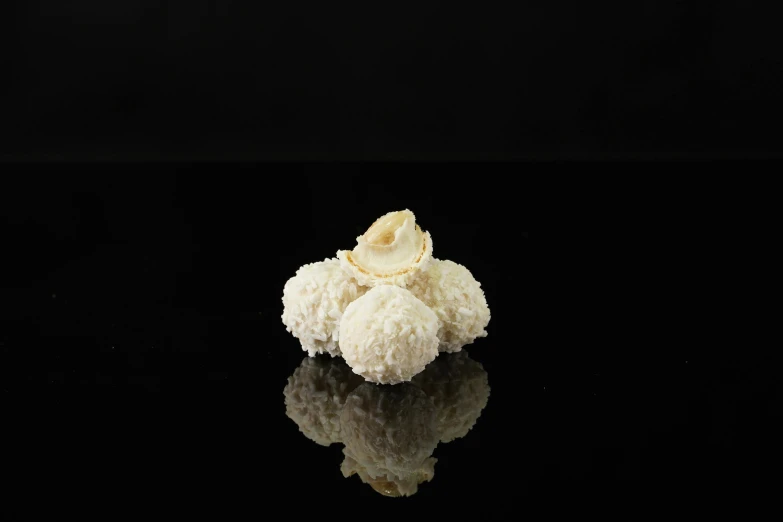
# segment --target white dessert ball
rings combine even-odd
[[[360,286],[354,278],[340,268],[340,262],[336,259],[327,259],[320,262],[304,265],[298,269],[295,276],[288,280],[284,287],[282,302],[284,306],[282,320],[287,330],[299,339],[302,347],[311,357],[318,353],[327,353],[333,356],[340,356],[339,337],[339,326],[343,313],[348,305],[366,292],[367,288]]]
[[[393,285],[382,285],[373,288],[347,306],[340,322],[340,341],[342,356],[354,372],[375,383],[392,384],[409,381],[438,355],[438,319],[434,312],[407,290]]]
[[[438,337],[440,342],[439,351],[444,352],[459,352],[464,345],[473,343],[476,338],[484,337],[488,334],[485,329],[490,319],[490,311],[483,291],[480,284],[466,267],[448,260],[433,259],[426,271],[407,287],[413,294],[435,312],[439,322]]]
[[[340,416],[346,399],[350,392],[363,382],[360,377],[352,373],[349,367],[340,359],[333,359],[320,356],[305,359],[290,377],[284,390],[286,415],[296,423],[302,433],[311,440],[321,445],[327,446],[333,443],[341,442],[340,431]]]
[[[413,379],[411,383],[420,387],[434,403],[436,420],[440,441],[446,443],[465,436],[472,429],[488,402],[490,391],[487,373],[480,363],[469,358],[465,350],[459,353],[442,354],[420,374]]]

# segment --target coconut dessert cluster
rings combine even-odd
[[[488,402],[490,391],[486,370],[464,352],[442,355],[410,382],[395,386],[379,386],[366,382],[351,372],[343,360],[324,356],[305,358],[300,366],[288,380],[284,393],[287,416],[295,422],[301,433],[314,442],[326,446],[335,443],[344,443],[341,471],[344,477],[357,476],[376,491],[386,496],[409,496],[417,492],[420,484],[433,479],[437,459],[432,455],[438,445],[466,436],[476,423]]]
[[[442,352],[457,352],[478,338],[486,336],[490,313],[481,285],[467,268],[454,262],[434,258],[431,235],[417,225],[413,212],[405,210],[389,213],[376,220],[358,240],[353,250],[339,250],[335,258],[302,266],[284,286],[282,320],[287,330],[295,336],[311,358],[319,353],[343,358],[353,372],[374,383],[396,384],[410,381]]]

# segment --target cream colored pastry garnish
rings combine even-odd
[[[461,350],[464,345],[473,343],[476,338],[484,337],[488,334],[485,329],[490,320],[490,311],[483,291],[480,284],[466,267],[448,260],[433,260],[426,271],[408,286],[409,290],[436,313],[439,321],[438,337],[440,342],[439,350],[443,352],[456,352]]]
[[[342,356],[354,372],[375,383],[392,384],[409,381],[438,355],[438,319],[433,311],[406,289],[391,285],[381,285],[373,288],[347,306],[340,322],[340,344]]]
[[[287,330],[299,339],[303,350],[307,351],[309,356],[313,356],[317,353],[327,353],[333,356],[339,356],[339,326],[342,315],[348,305],[367,291],[366,287],[360,286],[354,278],[340,268],[338,259],[328,259],[323,261],[302,266],[292,278],[285,283],[282,300],[284,307],[282,318]]]
[[[353,275],[361,285],[371,287],[384,284],[393,284],[404,288],[429,264],[432,254],[432,240],[428,232],[423,232],[416,223],[414,214],[408,209],[401,211],[391,212],[376,220],[363,235],[357,238],[357,245],[352,251],[344,250],[338,251],[337,255],[344,270]]]

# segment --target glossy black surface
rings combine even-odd
[[[389,504],[462,512],[461,501],[495,516],[512,513],[527,493],[603,488],[663,487],[668,491],[688,491],[726,482],[749,469],[775,435],[771,420],[779,399],[767,382],[753,379],[746,366],[709,359],[700,347],[666,336],[632,307],[610,302],[620,295],[611,275],[597,265],[598,247],[563,238],[551,241],[568,244],[544,266],[541,252],[534,263],[528,244],[528,214],[535,198],[524,186],[476,175],[481,182],[462,188],[455,178],[422,176],[431,167],[339,166],[126,165],[102,168],[93,175],[51,177],[19,166],[2,189],[6,269],[2,273],[2,395],[12,432],[34,446],[26,472],[43,484],[69,484],[76,469],[85,477],[75,484],[96,495],[153,497],[177,494],[234,507],[260,502],[277,506],[292,488],[301,494],[302,509],[337,500],[382,509]],[[408,499],[386,499],[356,477],[342,477],[342,445],[320,446],[304,436],[286,412],[284,389],[306,355],[280,322],[282,286],[301,264],[320,260],[354,244],[355,237],[383,212],[404,208],[413,209],[421,226],[432,233],[435,256],[463,263],[483,285],[492,314],[487,337],[467,346],[464,355],[481,366],[492,392],[468,434],[434,448],[435,476]],[[651,289],[631,273],[626,275],[641,293]]]

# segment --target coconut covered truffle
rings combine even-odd
[[[430,457],[438,443],[438,434],[435,422],[435,411],[433,403],[421,389],[408,383],[393,387],[378,386],[366,382],[354,390],[347,398],[341,417],[345,459],[341,467],[344,477],[356,474],[378,492],[387,496],[405,496],[415,494],[420,483],[433,479],[435,459]]]
[[[440,343],[439,350],[443,352],[456,352],[461,350],[464,345],[473,343],[476,338],[487,336],[485,329],[490,319],[490,313],[485,296],[480,284],[466,267],[448,260],[433,260],[425,271],[407,287],[414,295],[434,311],[439,320],[438,336]]]
[[[446,443],[465,436],[475,424],[488,402],[490,391],[487,374],[481,364],[469,358],[466,351],[452,354],[442,354],[421,373],[413,378],[412,383],[420,387],[434,403],[437,429],[440,441]]]
[[[438,355],[438,319],[434,312],[408,290],[390,285],[383,285],[372,289],[346,307],[340,323],[340,340],[342,355],[353,371],[372,383],[393,384],[409,381]]]
[[[405,287],[429,264],[432,254],[432,242],[429,232],[423,232],[416,223],[414,215],[409,209],[386,214],[374,222],[365,233],[357,238],[357,245],[352,251],[344,250],[338,251],[337,255],[344,270],[356,278],[359,284],[370,287],[389,284]]]
[[[341,442],[340,433],[340,415],[348,394],[364,381],[360,377],[352,373],[349,367],[341,359],[331,359],[325,356],[306,358],[290,377],[284,391],[286,415],[296,423],[302,433],[311,440],[325,447],[333,443]]]
[[[342,315],[348,305],[366,292],[367,288],[360,286],[350,274],[341,269],[338,259],[326,259],[326,260],[302,266],[285,285],[282,299],[284,307],[282,320],[287,330],[299,339],[303,350],[307,351],[310,357],[318,353],[327,353],[333,356],[340,356],[339,339],[339,326]]]

